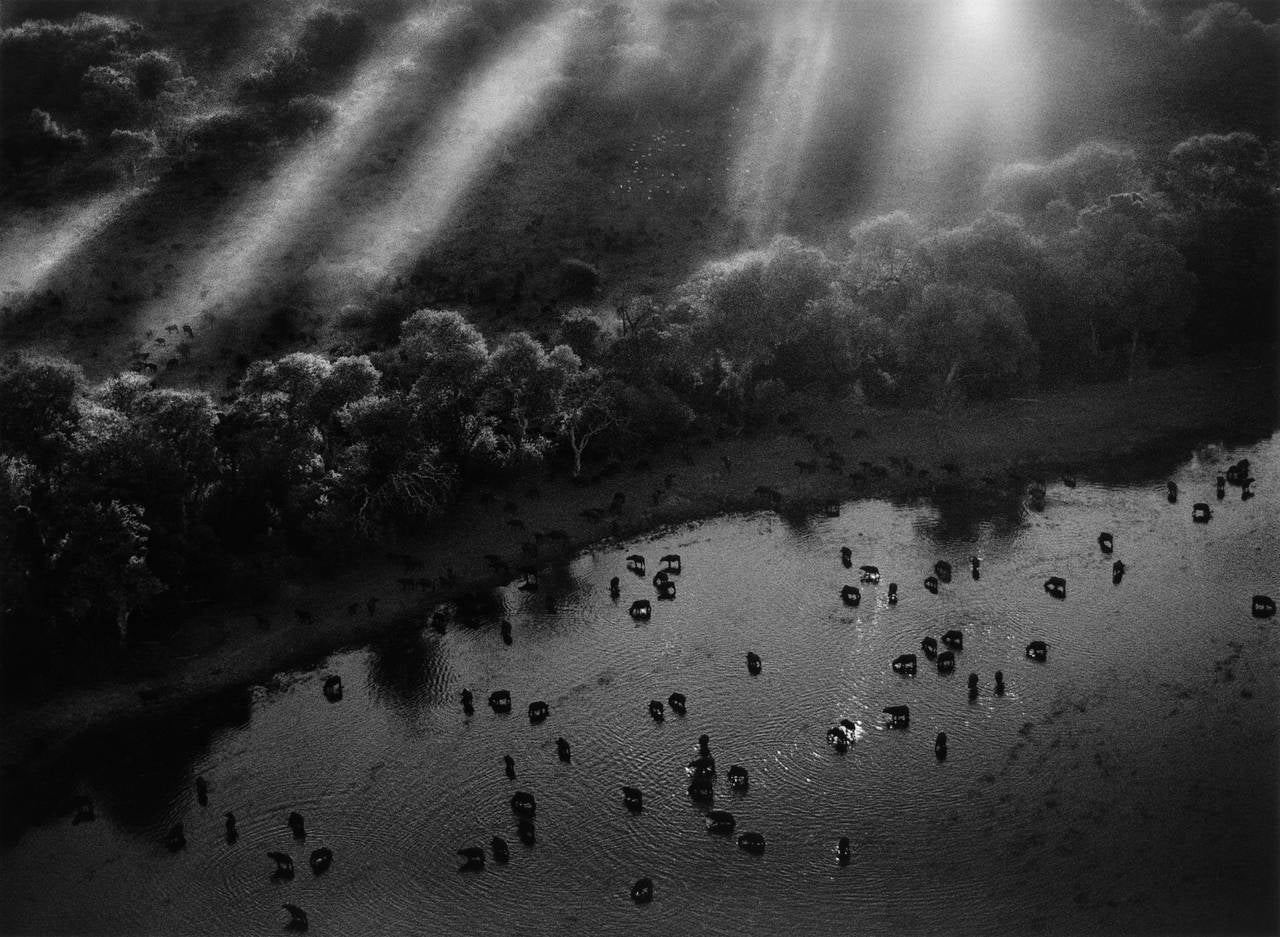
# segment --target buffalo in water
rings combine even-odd
[[[686,698],[683,693],[676,692],[672,692],[668,698],[667,702],[672,711],[677,715],[684,716],[687,710],[686,705]]]
[[[732,833],[734,829],[736,822],[734,815],[728,811],[716,810],[712,810],[707,815],[707,828],[709,832],[716,833]]]
[[[479,871],[483,869],[485,864],[485,853],[483,847],[467,847],[457,850],[458,854],[463,857],[464,862],[458,871]]]
[[[506,864],[509,860],[509,848],[506,840],[498,836],[494,836],[491,841],[491,850],[495,861],[501,864]]]
[[[652,900],[653,894],[653,881],[649,878],[645,877],[640,879],[632,886],[630,894],[634,902],[641,903],[647,903]]]
[[[1066,582],[1065,578],[1057,576],[1051,576],[1045,582],[1043,587],[1045,592],[1054,598],[1061,599],[1065,599],[1066,595]]]
[[[753,676],[759,675],[762,668],[762,662],[760,657],[753,652],[747,652],[747,665],[749,673]]]
[[[948,584],[952,581],[952,568],[950,563],[944,560],[940,560],[935,563],[934,570],[935,575],[941,583]]]
[[[1034,640],[1027,645],[1026,652],[1026,657],[1034,661],[1043,662],[1047,660],[1047,643],[1041,640]]]
[[[325,872],[331,867],[333,859],[333,853],[328,847],[322,847],[313,851],[309,858],[309,865],[314,875],[319,875]]]
[[[643,796],[641,791],[635,787],[627,786],[623,786],[624,804],[627,809],[632,812],[640,812],[643,808]]]
[[[883,712],[889,716],[889,726],[893,728],[908,728],[910,724],[910,711],[908,706],[904,705],[896,705],[883,707]]]
[[[737,842],[739,847],[744,850],[755,855],[760,855],[764,854],[766,845],[764,836],[756,832],[744,832],[738,836]]]
[[[903,654],[895,658],[892,662],[892,670],[896,673],[913,676],[917,673],[917,656],[914,654]]]
[[[963,649],[963,632],[953,629],[944,633],[941,640],[944,645],[950,649],[958,651]]]
[[[281,907],[288,912],[291,917],[285,929],[296,932],[306,932],[309,926],[307,913],[297,905],[286,903]]]
[[[488,702],[492,710],[498,714],[510,714],[512,707],[512,703],[509,691],[503,690],[492,691],[489,697]]]
[[[1251,614],[1256,618],[1263,619],[1273,617],[1276,613],[1276,604],[1273,599],[1265,595],[1257,594],[1252,597]]]

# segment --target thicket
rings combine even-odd
[[[459,311],[424,308],[402,318],[396,339],[358,355],[291,354],[251,364],[229,397],[159,387],[143,374],[125,373],[92,387],[68,361],[12,354],[0,363],[0,591],[3,595],[3,664],[15,679],[43,673],[62,658],[175,627],[189,603],[226,595],[267,596],[280,576],[345,554],[354,535],[372,542],[387,531],[420,530],[452,502],[464,479],[495,482],[548,466],[579,474],[595,460],[623,460],[693,429],[750,430],[768,426],[815,394],[861,403],[947,406],[957,401],[1015,393],[1048,381],[1119,379],[1191,351],[1198,342],[1264,338],[1276,282],[1277,150],[1244,133],[1186,139],[1153,166],[1126,149],[1088,144],[1049,164],[1005,167],[990,179],[991,209],[968,225],[936,231],[899,212],[861,222],[839,246],[822,249],[787,238],[698,269],[665,303],[644,295],[612,309],[576,307],[561,315],[546,342],[522,331],[485,336]]]
[[[0,30],[0,128],[4,174],[11,188],[33,197],[145,180],[161,173],[227,159],[243,159],[246,153],[314,131],[333,118],[332,94],[367,49],[380,7],[370,12],[316,8],[304,16],[291,38],[265,48],[243,78],[233,82],[218,73],[196,77],[182,50],[157,45],[158,39],[136,21],[119,16],[83,13],[66,20],[34,19]]]

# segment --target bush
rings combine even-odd
[[[181,71],[178,65],[170,56],[158,51],[153,50],[142,53],[133,61],[133,73],[138,97],[144,101],[154,100],[170,81],[180,77]]]

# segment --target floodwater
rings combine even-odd
[[[1166,475],[1050,484],[1043,512],[1014,499],[982,506],[849,502],[836,517],[730,516],[587,552],[543,574],[540,591],[499,590],[500,606],[445,626],[415,628],[235,695],[225,706],[124,730],[93,742],[45,785],[50,796],[91,795],[98,819],[74,826],[68,814],[18,823],[0,852],[0,926],[16,933],[280,933],[286,901],[307,909],[312,934],[1211,933],[1276,929],[1278,621],[1250,617],[1252,594],[1280,595],[1280,436],[1246,448],[1198,450]],[[762,857],[705,830],[705,806],[689,800],[685,769],[706,732],[718,767],[714,805],[768,841]],[[664,553],[682,554],[677,596],[639,624],[626,614],[633,598],[656,598],[651,583],[624,570],[630,552],[646,556],[650,576]],[[943,676],[922,656],[916,677],[894,675],[890,660],[953,627],[965,633],[954,674]],[[498,835],[510,842],[510,863],[460,873],[458,850]],[[1212,478],[1241,455],[1250,457],[1257,495],[1246,501],[1235,486],[1218,502]],[[537,845],[521,845],[508,799],[518,789],[537,796]],[[838,595],[864,562],[884,575],[852,609]],[[678,690],[688,697],[688,714],[654,722],[646,707]],[[842,754],[826,743],[826,729],[844,717],[858,724],[856,744]],[[293,881],[273,880],[267,850],[289,851],[299,866]],[[932,596],[921,585],[938,558],[951,561],[956,577]],[[304,859],[320,845],[334,850],[333,868],[314,877]],[[509,689],[515,710],[498,716],[484,703],[492,689]],[[886,728],[882,708],[910,705],[910,729]],[[643,875],[655,882],[652,904],[634,905],[628,890]],[[724,775],[732,763],[750,770],[750,790],[732,792]],[[645,809],[634,816],[623,807],[621,785],[642,789]],[[326,674],[342,675],[343,700],[327,703],[320,688]],[[306,816],[306,842],[294,840],[284,821],[293,809]],[[181,820],[187,848],[169,854],[163,834]],[[537,698],[550,704],[549,719],[531,726],[525,707]],[[1050,574],[1067,578],[1064,602],[1041,589]],[[1103,556],[1095,539],[1103,529],[1115,533],[1115,557]],[[1024,657],[1028,641],[1048,642],[1046,663]],[[1192,523],[1192,502],[1212,504],[1211,523]],[[224,841],[223,812],[237,815],[239,840]],[[851,862],[841,867],[834,847],[842,835],[852,842]],[[464,687],[476,693],[476,713],[467,718],[458,699]],[[194,776],[209,781],[209,806],[197,805]],[[572,762],[557,760],[556,738],[571,742]],[[935,759],[934,739],[947,732],[948,759]],[[762,673],[747,674],[746,651],[761,655]],[[1112,585],[1112,559],[1128,564],[1123,582]],[[1176,505],[1164,496],[1169,476],[1182,488]],[[514,757],[518,780],[504,777],[502,755]],[[500,618],[512,622],[512,645],[499,640]],[[965,690],[970,671],[980,678],[976,701]],[[995,670],[1004,671],[1006,694],[993,694]],[[612,575],[623,580],[619,602],[608,595]],[[900,602],[887,604],[888,581],[899,583]],[[842,545],[852,548],[853,571],[840,565]],[[969,577],[972,554],[981,557],[981,579]]]

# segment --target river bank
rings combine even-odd
[[[169,711],[322,659],[328,653],[403,627],[422,627],[434,605],[464,591],[497,585],[511,578],[494,572],[485,555],[499,555],[514,569],[530,559],[521,552],[521,542],[540,543],[536,565],[546,565],[606,538],[622,539],[657,526],[733,511],[771,506],[756,490],[762,485],[780,492],[782,509],[860,497],[927,496],[941,487],[968,492],[1018,491],[1028,478],[1121,471],[1137,462],[1184,455],[1189,444],[1266,435],[1276,427],[1277,400],[1274,361],[1270,348],[1253,360],[1222,360],[1147,375],[1129,384],[1083,387],[1037,397],[971,405],[955,412],[851,410],[825,403],[801,417],[810,438],[801,433],[707,441],[688,450],[636,455],[646,463],[584,488],[562,478],[520,483],[488,500],[472,493],[436,523],[429,535],[388,544],[372,556],[353,556],[346,574],[286,581],[269,607],[210,607],[188,621],[166,647],[136,648],[132,674],[97,686],[79,687],[31,704],[8,702],[0,719],[5,787],[19,781],[87,732],[119,721]],[[618,491],[626,495],[619,512],[608,510]]]

